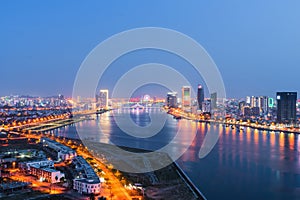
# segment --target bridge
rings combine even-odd
[[[163,105],[159,104],[153,104],[141,103],[137,102],[139,103],[130,103],[122,104],[120,107],[120,108],[129,109],[155,109],[161,108]]]

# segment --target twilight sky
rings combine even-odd
[[[134,28],[151,26],[169,28],[183,33],[193,38],[206,49],[218,67],[220,71],[224,81],[228,97],[243,97],[247,95],[265,95],[274,96],[276,91],[300,91],[298,80],[300,72],[300,0],[264,0],[242,1],[238,0],[220,1],[127,1],[72,1],[68,0],[44,1],[15,1],[5,0],[0,2],[0,86],[0,96],[15,94],[26,94],[46,96],[61,93],[71,97],[73,84],[77,71],[84,59],[92,49],[102,41],[119,32]],[[196,89],[198,83],[204,84],[199,76],[194,75],[193,70],[188,69],[188,64],[172,55],[165,52],[147,50],[132,53],[117,60],[107,72],[107,76],[101,79],[99,88],[111,88],[117,79],[127,70],[139,64],[153,62],[168,64],[184,74],[191,82]]]

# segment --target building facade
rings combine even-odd
[[[66,176],[62,173],[54,168],[54,162],[51,160],[43,160],[41,161],[35,161],[29,162],[19,163],[19,168],[23,171],[34,176],[41,181],[46,181],[50,183],[55,183],[60,182],[61,178]]]
[[[217,109],[217,93],[216,92],[211,94],[211,99],[210,97],[211,101],[211,112],[212,112]]]
[[[191,110],[191,87],[189,86],[183,86],[182,89],[182,108],[185,112],[186,111],[190,112]]]
[[[296,122],[296,106],[297,96],[297,92],[277,92],[276,98],[277,100],[277,122],[280,123],[290,124]]]
[[[177,103],[177,93],[175,92],[169,92],[168,94],[167,92],[166,105],[166,106],[176,108],[178,106]]]
[[[48,138],[41,138],[41,143],[42,143],[44,147],[48,147],[48,148],[52,149],[57,152],[57,159],[60,160],[70,160],[77,155],[76,151],[66,146]]]
[[[37,177],[40,181],[46,181],[50,183],[56,183],[61,181],[61,179],[65,177],[64,173],[61,172],[57,170],[50,168],[39,168],[41,167],[37,165],[34,165],[30,166],[30,174]]]
[[[54,167],[54,162],[51,160],[43,160],[39,161],[25,162],[19,163],[19,168],[22,170],[29,171],[31,166],[36,165],[40,166],[41,167],[50,168]]]
[[[73,189],[82,194],[99,194],[100,192],[101,184],[100,180],[98,176],[93,169],[82,156],[78,156],[74,158],[73,158],[72,162],[75,167],[78,178],[73,179]]]
[[[198,109],[203,111],[202,103],[204,102],[204,90],[202,86],[202,85],[199,84],[197,90],[197,95]]]
[[[83,178],[79,179],[74,179],[73,182],[73,189],[77,191],[78,193],[83,194],[99,194],[101,190],[101,184],[99,179],[90,179]]]
[[[96,102],[100,108],[108,108],[108,99],[109,91],[105,89],[106,90],[102,89],[101,89],[98,96],[97,94],[96,97]]]

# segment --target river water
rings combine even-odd
[[[159,133],[149,138],[136,138],[125,133],[116,125],[115,117],[122,117],[129,114],[132,120],[139,126],[144,127],[151,123],[150,112],[153,117],[164,114],[160,109],[144,110],[127,110],[121,109],[105,113],[96,117],[92,120],[88,120],[80,122],[76,125],[67,126],[53,131],[56,135],[65,137],[78,138],[77,129],[82,138],[92,138],[97,141],[105,143],[111,143],[123,146],[153,150],[157,150],[171,143],[176,145],[171,150],[175,152],[185,150],[182,156],[176,161],[194,183],[205,196],[208,200],[213,199],[300,199],[300,161],[299,157],[300,139],[297,134],[289,134],[276,132],[262,131],[249,128],[242,130],[237,130],[217,124],[210,124],[191,121],[183,119],[177,120],[171,116],[166,114],[166,123]],[[210,153],[205,157],[200,159],[198,154],[206,134],[219,134],[218,141]],[[178,137],[177,133],[179,129],[184,133]]]

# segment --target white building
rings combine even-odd
[[[55,141],[48,138],[41,138],[41,143],[42,141],[43,146],[47,146],[47,147],[52,149],[56,151],[57,153],[57,159],[60,160],[70,160],[77,155],[76,151],[75,151],[70,148]]]
[[[191,87],[189,86],[183,86],[182,89],[182,108],[185,112],[186,111],[190,112],[191,110]]]
[[[99,105],[100,108],[108,108],[108,99],[109,91],[107,89],[104,89],[100,90],[100,92],[98,96],[97,94],[96,101]]]
[[[73,182],[73,189],[77,191],[81,194],[98,194],[100,193],[101,185],[99,178],[97,179],[90,179],[83,178],[79,179],[74,179]]]
[[[19,168],[23,170],[29,171],[31,166],[36,165],[41,166],[39,167],[49,168],[54,167],[54,162],[51,160],[43,160],[41,161],[37,161],[27,162],[19,163]]]
[[[55,183],[60,182],[61,178],[63,178],[65,177],[64,173],[61,172],[57,170],[50,168],[40,168],[40,166],[36,165],[32,165],[30,168],[30,174],[35,176],[42,181],[46,181],[50,183]]]
[[[34,176],[35,176],[42,181],[46,181],[52,183],[56,183],[61,181],[59,180],[63,177],[65,177],[65,175],[59,171],[54,169],[54,162],[51,160],[44,160],[42,161],[36,161],[24,163],[19,163],[19,167],[21,170],[25,170],[28,173]]]
[[[93,193],[94,194],[98,194],[100,193],[101,183],[99,178],[92,168],[86,161],[83,157],[79,156],[76,156],[72,161],[78,174],[80,174],[79,178],[74,179],[73,182],[73,189],[78,191],[79,193],[84,194],[89,194]]]

